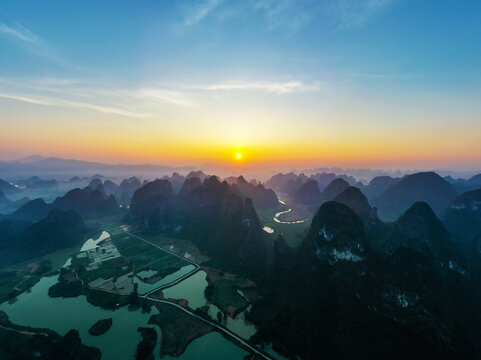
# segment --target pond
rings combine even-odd
[[[63,335],[71,329],[77,329],[83,342],[88,345],[94,346],[100,349],[104,360],[128,359],[134,359],[137,345],[141,338],[141,334],[136,330],[140,326],[148,326],[148,319],[157,311],[154,307],[150,315],[139,310],[129,311],[126,306],[116,310],[105,310],[88,303],[85,296],[81,296],[74,298],[52,298],[48,296],[48,288],[57,282],[57,276],[43,277],[30,291],[19,295],[13,303],[0,303],[0,309],[6,312],[12,322],[16,324],[41,328],[49,328]],[[111,329],[101,336],[91,336],[87,330],[97,321],[106,318],[113,318],[113,323]]]
[[[256,326],[245,319],[245,312],[241,312],[243,313],[238,314],[235,318],[227,317],[225,327],[239,336],[246,340],[247,340],[253,335],[257,332]],[[217,320],[217,312],[221,311],[218,307],[213,304],[209,304],[208,315],[213,319]],[[246,311],[250,311],[250,305],[249,307]]]
[[[266,233],[272,234],[274,231],[275,230],[270,227],[266,226],[264,226],[263,229]]]
[[[205,299],[204,294],[205,289],[208,285],[206,278],[207,274],[203,271],[200,271],[195,274],[184,280],[178,284],[172,287],[165,289],[163,292],[165,298],[178,299],[184,299],[188,301],[189,308],[196,309],[206,304],[207,300]]]
[[[173,273],[168,275],[156,282],[151,284],[143,281],[134,276],[134,283],[138,285],[138,294],[142,295],[147,293],[159,287],[170,283],[176,280],[195,269],[195,265],[186,265],[177,271]],[[181,284],[187,280],[182,281],[179,285]]]

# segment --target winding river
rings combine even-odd
[[[280,216],[287,213],[291,212],[293,210],[290,208],[287,210],[276,213],[273,219],[275,222],[283,224],[296,224],[305,222],[305,220],[303,219],[295,221],[284,221],[279,219]],[[284,205],[288,206],[287,205],[284,201],[280,200],[278,200],[280,204]]]

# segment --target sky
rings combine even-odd
[[[381,0],[321,0],[315,1],[275,0],[123,1],[3,0],[0,4],[0,160],[10,160],[33,154],[119,163],[151,163],[171,165],[218,164],[256,168],[337,166],[394,169],[481,169],[481,1]]]

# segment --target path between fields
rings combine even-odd
[[[159,287],[143,295],[137,295],[140,297],[153,302],[157,302],[167,304],[173,306],[198,319],[212,326],[224,334],[233,339],[257,355],[264,359],[270,360],[274,360],[274,358],[258,349],[255,346],[251,345],[245,340],[233,332],[222,326],[214,322],[195,314],[194,312],[170,300],[156,299],[149,297],[150,294],[154,292],[177,284],[184,280],[188,277],[192,275],[200,269],[200,265],[196,262],[185,258],[173,252],[163,248],[152,242],[142,238],[139,236],[131,233],[120,226],[121,230],[129,235],[147,243],[159,249],[184,260],[197,267],[193,271],[188,273],[176,280],[168,284]]]

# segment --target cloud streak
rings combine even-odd
[[[107,114],[119,115],[128,117],[139,118],[145,118],[153,116],[149,114],[131,111],[120,108],[104,106],[88,103],[52,98],[46,98],[44,97],[40,98],[22,95],[10,94],[4,93],[0,93],[0,98],[19,101],[39,105],[57,107],[64,107],[84,109],[91,110],[102,113]]]
[[[3,34],[15,41],[22,48],[31,54],[48,60],[51,62],[64,67],[76,70],[81,70],[82,68],[66,60],[59,55],[57,50],[36,34],[35,34],[22,25],[17,23],[13,26],[9,26],[3,23],[0,23],[0,35]]]
[[[336,18],[338,28],[342,29],[355,28],[364,26],[376,15],[387,8],[387,7],[396,0],[337,0],[337,2],[332,3],[328,11],[328,13]]]
[[[0,33],[2,33],[9,36],[22,41],[29,43],[35,44],[39,44],[40,42],[40,38],[19,24],[15,24],[17,25],[15,27],[11,27],[6,25],[2,23],[0,23]]]
[[[257,91],[271,93],[281,95],[295,93],[316,92],[320,90],[321,84],[320,82],[316,82],[309,84],[304,83],[300,81],[276,82],[247,82],[231,81],[233,82],[228,82],[209,85],[201,86],[200,89],[214,91],[232,90]]]
[[[354,78],[376,79],[395,79],[414,78],[419,77],[419,75],[413,74],[392,74],[372,73],[352,73],[354,74],[350,74],[347,76]]]
[[[151,87],[146,87],[133,90],[122,90],[110,92],[113,96],[128,97],[139,99],[155,101],[159,101],[167,103],[174,105],[185,107],[195,107],[199,105],[193,101],[182,92],[178,91],[163,89]]]
[[[221,0],[206,0],[199,4],[191,7],[186,10],[186,14],[184,20],[184,24],[187,26],[191,26],[196,24],[206,17],[210,13],[221,4]]]
[[[288,0],[247,0],[239,2],[224,2],[220,0],[206,0],[182,9],[184,14],[182,27],[189,27],[200,23],[208,17],[220,24],[233,21],[254,15],[261,17],[267,30],[283,29],[292,34],[310,25],[322,26],[329,30],[356,28],[366,25],[374,16],[383,11],[396,0],[322,0],[310,1]]]
[[[163,112],[166,105],[189,109],[201,106],[204,94],[212,92],[223,93],[234,91],[241,91],[255,93],[261,92],[275,96],[284,96],[297,93],[318,92],[323,83],[319,82],[306,83],[301,81],[270,82],[266,81],[253,82],[243,81],[228,81],[211,84],[178,84],[174,86],[141,86],[133,89],[119,88],[109,88],[104,86],[92,87],[82,87],[88,82],[74,79],[50,78],[24,79],[0,78],[0,98],[44,106],[69,108],[89,110],[105,114],[117,115],[134,118],[146,118],[159,116]]]
[[[297,31],[306,25],[310,20],[310,15],[308,11],[302,7],[298,1],[292,0],[262,0],[254,4],[254,10],[262,12],[267,22],[267,28],[271,30],[279,28],[286,28],[293,32]]]

